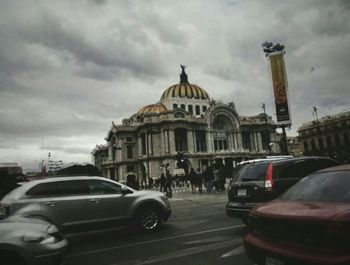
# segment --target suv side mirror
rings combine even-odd
[[[122,187],[121,191],[123,195],[125,195],[131,193],[132,193],[127,187],[123,186]]]

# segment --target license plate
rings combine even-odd
[[[282,261],[278,259],[270,257],[266,257],[265,265],[284,265],[286,264]]]
[[[237,191],[237,195],[240,196],[246,196],[246,189],[238,189]]]

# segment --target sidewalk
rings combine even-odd
[[[193,194],[226,194],[227,192],[228,187],[229,183],[229,179],[226,179],[225,186],[225,191],[221,191],[217,192],[213,186],[213,188],[211,192],[207,192],[207,190],[205,186],[203,185],[202,189],[202,193],[199,193],[198,188],[197,186],[195,193],[194,191]],[[179,193],[191,193],[192,195],[192,191],[191,186],[186,186],[186,185],[182,187],[172,186],[172,191],[173,195]],[[152,190],[159,191],[160,191],[160,187],[156,188],[152,188]]]

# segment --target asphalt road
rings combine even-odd
[[[227,217],[225,213],[226,193],[212,193],[194,194],[187,191],[177,193],[170,199],[173,211],[172,215],[159,231],[149,234],[136,234],[126,229],[76,236],[68,238],[71,244],[72,251],[67,260],[67,265],[117,265],[151,264],[184,265],[188,264],[195,265],[218,265],[222,264],[252,265],[246,256],[242,244],[242,239],[245,232],[245,227],[240,220]]]

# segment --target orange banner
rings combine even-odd
[[[290,123],[290,117],[288,104],[287,89],[287,85],[285,71],[284,61],[282,52],[281,53],[273,54],[269,55],[271,66],[272,77],[273,87],[275,102],[277,121],[279,123]]]

